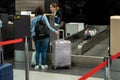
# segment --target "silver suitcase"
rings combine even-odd
[[[66,67],[70,68],[71,66],[71,41],[67,40],[64,40],[64,30],[59,30],[63,32],[63,38],[61,39],[58,38],[57,40],[53,41],[52,46],[52,60],[53,68],[56,69],[58,67]]]

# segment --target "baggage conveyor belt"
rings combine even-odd
[[[101,32],[100,30],[99,33],[98,33],[93,37],[87,40],[83,40],[84,30],[73,35],[66,38],[64,39],[66,40],[70,40],[72,43],[72,55],[82,55],[87,51],[93,47],[97,44],[99,43],[108,37],[109,37],[109,31],[108,27],[101,30],[100,28]]]

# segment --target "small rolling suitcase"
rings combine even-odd
[[[4,63],[6,64],[0,64],[0,80],[13,80],[13,68],[12,64],[8,63]]]
[[[59,36],[57,40],[53,41],[52,46],[52,60],[53,68],[56,69],[58,67],[69,67],[70,69],[71,65],[71,41],[67,40],[64,40],[64,30],[59,30],[63,32],[63,39],[59,39]]]

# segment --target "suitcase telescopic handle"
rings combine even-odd
[[[64,39],[64,30],[62,29],[57,30],[59,31],[59,35],[57,35],[57,40],[61,39],[60,38],[60,32],[62,32],[62,39]]]

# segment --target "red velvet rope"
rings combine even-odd
[[[0,46],[11,44],[16,43],[24,42],[24,38],[18,38],[20,39],[11,40],[0,42]]]
[[[103,68],[107,65],[107,61],[105,61],[103,62],[91,70],[80,78],[77,80],[85,80],[97,72]],[[111,58],[111,60],[115,60],[116,58],[120,57],[120,52],[117,53],[109,58]]]

